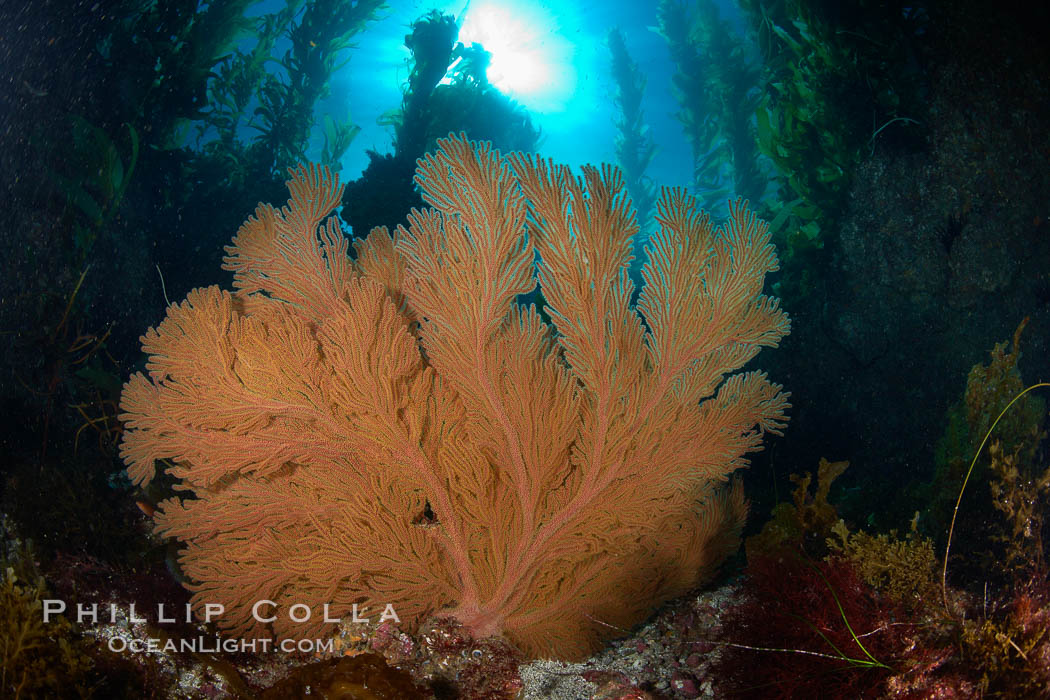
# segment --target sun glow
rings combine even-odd
[[[492,84],[527,107],[539,111],[557,110],[570,98],[575,86],[575,71],[572,64],[572,49],[566,40],[557,33],[553,20],[542,6],[519,3],[511,7],[492,2],[471,3],[465,14],[458,38],[466,45],[476,43],[482,45],[492,56],[487,76]]]

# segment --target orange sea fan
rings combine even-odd
[[[410,213],[408,229],[377,229],[357,245],[353,262],[336,218],[323,219],[341,199],[342,187],[326,168],[302,167],[292,173],[286,207],[259,206],[228,248],[224,266],[235,274],[234,294],[214,288],[194,290],[142,339],[151,362],[125,385],[123,457],[136,484],[154,479],[157,460],[165,459],[185,496],[164,501],[155,516],[157,530],[186,544],[179,559],[199,609],[208,602],[225,605],[224,627],[235,634],[323,635],[322,606],[346,616],[355,604],[375,616],[389,603],[409,626],[436,612],[452,615],[478,634],[504,633],[532,656],[581,657],[616,629],[634,625],[656,605],[699,584],[736,545],[747,507],[739,483],[724,484],[761,444],[762,434],[783,428],[788,395],[759,372],[732,374],[765,346],[774,346],[790,327],[776,300],[761,294],[764,275],[778,266],[765,226],[738,201],[726,226],[717,230],[683,190],[663,191],[637,309],[627,271],[637,227],[619,170],[586,168],[579,180],[562,166],[521,154],[506,155],[462,137],[439,140],[439,150],[419,161],[416,180],[431,208]],[[310,623],[255,621],[250,606],[263,599],[313,608]],[[539,281],[549,319],[515,302]]]

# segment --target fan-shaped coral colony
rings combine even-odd
[[[765,274],[778,268],[766,226],[738,200],[719,229],[683,189],[664,189],[657,206],[659,228],[648,244],[638,298],[629,270],[637,224],[621,173],[613,167],[570,169],[520,152],[507,155],[461,135],[439,140],[437,150],[419,160],[415,180],[430,208],[411,212],[408,228],[374,230],[351,252],[333,212],[344,188],[327,168],[300,165],[287,182],[291,197],[281,209],[261,203],[227,248],[223,266],[234,273],[234,290],[195,289],[142,337],[148,371],[133,375],[123,390],[123,457],[133,481],[146,485],[162,464],[179,491],[155,513],[156,532],[182,541],[180,561],[198,611],[221,604],[221,626],[230,634],[283,636],[325,632],[323,608],[334,618],[358,609],[393,610],[409,628],[434,615],[452,616],[476,635],[503,634],[533,657],[580,658],[613,632],[638,622],[657,605],[698,585],[736,547],[747,508],[740,483],[730,478],[767,433],[784,428],[788,395],[761,372],[736,372],[763,347],[775,346],[789,330],[788,316],[762,291]],[[259,600],[311,607],[310,621],[258,621],[251,607]],[[539,285],[542,307],[518,302]]]

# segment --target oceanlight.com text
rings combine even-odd
[[[140,639],[127,639],[121,636],[114,636],[108,640],[107,645],[111,652],[119,653],[127,651],[134,653],[237,653],[298,652],[310,654],[330,654],[334,652],[334,639],[285,639],[277,641],[269,639],[224,639],[216,637],[202,637],[164,640],[156,638]]]

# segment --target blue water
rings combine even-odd
[[[540,153],[575,167],[585,164],[615,163],[616,110],[611,103],[615,90],[610,73],[611,59],[606,37],[612,27],[623,31],[628,51],[647,81],[643,110],[658,149],[647,173],[655,182],[670,186],[689,186],[692,181],[692,157],[674,113],[680,108],[671,91],[671,79],[675,71],[665,40],[656,32],[658,2],[541,2],[534,0],[451,0],[394,2],[354,38],[355,47],[345,50],[347,62],[330,79],[330,95],[316,104],[315,124],[322,124],[326,114],[337,120],[349,119],[362,128],[342,161],[344,178],[356,179],[368,163],[366,151],[392,152],[392,129],[376,124],[381,115],[399,107],[411,53],[403,43],[412,23],[434,9],[455,16],[461,26],[460,41],[480,43],[494,55],[489,77],[492,83],[526,109],[541,132]],[[735,4],[719,1],[719,12],[739,32],[744,27]],[[324,138],[318,126],[311,135],[309,157],[319,160]],[[279,11],[285,3],[268,0],[253,7],[250,16]],[[247,51],[253,44],[249,37],[238,47]],[[279,44],[273,53],[279,55],[284,51]]]

